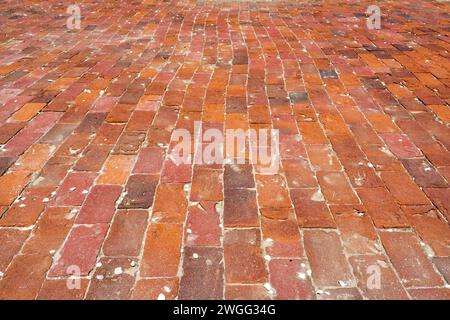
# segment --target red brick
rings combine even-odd
[[[26,189],[19,198],[19,201],[15,201],[0,221],[0,225],[4,226],[27,227],[35,224],[36,221],[44,209],[46,204],[45,202],[50,196],[54,188],[31,188]]]
[[[351,187],[348,182],[347,178],[344,173],[340,172],[318,172],[317,177],[321,186],[324,195],[327,200],[329,204],[355,204],[359,203],[359,201]]]
[[[417,214],[407,218],[411,221],[411,224],[419,235],[434,251],[435,255],[440,256],[450,256],[450,229],[447,223],[440,218],[436,213],[431,214],[431,211],[429,215],[423,215]]]
[[[323,228],[334,228],[335,224],[322,194],[319,189],[313,188],[303,188],[299,189],[292,189],[290,193],[294,205],[298,223],[300,227]]]
[[[284,169],[288,185],[291,188],[316,187],[318,184],[311,169],[307,160],[296,160],[290,159],[292,160],[283,160],[282,164]]]
[[[219,201],[223,199],[223,195],[222,191],[223,187],[223,174],[221,170],[215,170],[200,168],[195,168],[193,174],[191,194],[190,197],[191,201],[199,201],[204,200],[215,201]]]
[[[128,121],[131,115],[131,114],[135,107],[134,105],[126,104],[116,104],[109,113],[106,119],[107,122],[112,123],[123,123]]]
[[[412,298],[412,299],[419,300],[447,300],[447,302],[450,298],[450,289],[448,288],[419,288],[417,289],[409,289],[408,291]]]
[[[8,168],[12,166],[16,160],[16,158],[14,157],[0,157],[0,175],[3,175],[8,169]]]
[[[269,300],[271,297],[267,290],[264,286],[259,284],[253,285],[225,285],[225,299],[228,300]]]
[[[381,246],[378,241],[378,236],[370,218],[365,211],[365,209],[360,205],[334,205],[329,208],[333,214],[333,215],[340,233],[346,253],[350,255],[359,254],[375,254],[381,252]]]
[[[115,144],[122,131],[125,125],[117,124],[104,123],[98,130],[96,134],[95,138],[93,141],[94,144],[103,144],[110,145]]]
[[[110,222],[114,214],[116,206],[116,202],[122,191],[122,187],[118,186],[100,185],[93,186],[81,208],[76,220],[76,224],[85,224],[106,223]]]
[[[394,201],[392,197],[385,188],[359,188],[357,192],[364,205],[367,209],[367,211],[374,223],[379,228],[397,228],[410,226],[399,206]]]
[[[378,255],[358,255],[350,258],[354,273],[358,280],[358,286],[363,292],[364,296],[370,299],[383,300],[393,300],[408,299],[406,292],[386,257]],[[380,287],[377,287],[378,284],[376,280],[379,280]],[[379,279],[375,279],[378,275]]]
[[[178,286],[179,278],[153,278],[151,279],[142,279],[138,280],[132,294],[132,299],[139,300],[155,300],[160,299],[169,300],[173,300],[177,297],[178,291]]]
[[[250,188],[254,188],[255,184],[252,171],[252,166],[249,164],[226,164],[224,170],[224,189]]]
[[[122,201],[119,205],[119,209],[127,209],[148,208],[152,205],[156,187],[158,180],[159,176],[149,175],[131,175],[125,187],[125,195]]]
[[[252,227],[259,226],[258,215],[258,211],[256,201],[256,192],[253,190],[243,189],[225,190],[225,191],[224,210],[223,214],[224,224],[225,227]]]
[[[146,148],[142,148],[139,153],[136,163],[133,170],[133,173],[140,174],[159,174],[162,168],[164,156],[164,149],[157,147],[150,147]]]
[[[69,136],[59,148],[55,154],[55,156],[68,157],[75,157],[79,156],[88,145],[91,139],[89,133],[76,133],[78,134],[73,134]]]
[[[292,207],[291,201],[290,201],[286,183],[282,176],[278,175],[256,175],[257,188],[258,194],[258,202],[261,208],[287,208]]]
[[[180,225],[172,224],[152,224],[147,231],[143,256],[141,264],[140,275],[144,277],[172,277],[177,275],[180,258],[180,249],[182,237],[182,229]]]
[[[329,146],[325,145],[311,145],[307,147],[308,156],[312,166],[315,171],[321,171],[319,170],[330,171],[337,171],[341,169],[341,166],[336,155]]]
[[[275,259],[270,261],[269,266],[271,283],[276,293],[276,298],[282,300],[316,300],[315,292],[310,279],[310,270],[306,262],[306,259]]]
[[[132,289],[135,281],[135,277],[138,267],[132,263],[135,260],[128,258],[103,258],[98,262],[102,265],[96,269],[93,275],[88,291],[86,295],[86,299],[95,300],[121,300],[130,298]]]
[[[220,225],[220,214],[217,209],[217,202],[209,202],[203,201],[191,206],[188,209],[188,216],[186,222],[185,246],[220,246],[220,239],[222,231]]]
[[[164,162],[162,171],[161,176],[161,182],[168,183],[187,183],[191,181],[192,167],[190,164],[181,164],[177,165],[168,156]]]
[[[45,275],[51,265],[52,259],[48,256],[44,256],[33,254],[29,255],[20,255],[15,258],[0,282],[0,299],[19,300],[25,299],[27,300],[34,299],[37,295],[45,278]]]
[[[30,232],[28,231],[23,231],[15,229],[5,229],[1,228],[0,231],[0,243],[2,243],[2,249],[0,252],[0,272],[4,273],[6,269],[12,260],[15,255],[18,254],[22,247]]]
[[[443,166],[448,165],[449,162],[450,164],[450,152],[445,148],[436,142],[432,143],[421,145],[421,150],[429,161],[435,166]]]
[[[322,292],[319,293],[321,294],[317,294],[317,300],[362,300],[363,298],[357,288],[330,288],[332,289],[327,289]]]
[[[267,278],[267,274],[263,258],[260,244],[261,242],[260,235],[257,229],[236,229],[225,232],[224,241],[224,254],[225,276],[225,281],[228,283],[252,283],[265,282]]]
[[[160,184],[156,190],[155,201],[153,208],[152,220],[161,223],[183,223],[185,220],[187,205],[188,205],[187,194],[184,184]]]
[[[385,133],[381,135],[391,151],[399,158],[412,158],[421,157],[422,155],[420,151],[410,140],[407,136],[397,133]]]
[[[435,265],[437,269],[441,274],[447,283],[448,285],[450,282],[450,257],[435,257],[433,260],[433,264]]]
[[[304,252],[299,231],[295,217],[292,211],[288,218],[284,220],[269,219],[261,216],[261,223],[264,242],[263,244],[268,255],[276,257],[299,257],[304,255]]]
[[[96,260],[96,258],[106,234],[108,225],[103,224],[95,224],[97,225],[77,226],[73,228],[60,253],[60,257],[52,268],[49,273],[49,277],[68,276],[67,268],[71,266],[78,266],[80,269],[80,275],[87,275],[94,267]]]
[[[143,238],[147,225],[148,212],[144,210],[119,210],[115,216],[111,226],[111,228],[103,246],[103,253],[107,256],[138,256],[140,252]]]
[[[19,123],[4,123],[0,128],[0,144],[4,144],[20,131],[25,125],[27,123],[21,122],[17,122]]]
[[[79,300],[83,299],[87,289],[89,281],[86,279],[52,279],[50,280],[45,280],[37,296],[37,300]],[[73,281],[79,281],[80,287],[71,289],[73,287],[67,285],[69,280],[71,286]]]
[[[417,286],[420,287],[427,287],[444,285],[440,277],[433,268],[431,263],[421,247],[417,238],[412,232],[381,232],[380,236],[384,247],[403,284],[407,287]]]
[[[115,147],[112,151],[116,154],[134,155],[138,153],[140,147],[145,139],[145,133],[141,132],[124,132],[119,138]]]
[[[142,111],[134,111],[126,127],[126,131],[147,131],[149,126],[150,126],[155,114],[154,112]]]
[[[86,197],[86,193],[85,190],[89,190],[95,179],[97,175],[96,173],[75,172],[77,173],[70,173],[65,179],[59,188],[54,199],[50,203],[51,205],[64,206],[80,206],[83,202]]]
[[[82,157],[79,159],[74,167],[74,171],[90,171],[99,172],[106,160],[111,150],[111,146],[107,145],[89,145],[83,153]]]
[[[369,167],[368,163],[365,161],[361,161],[357,163],[344,164],[345,170],[349,178],[351,185],[356,188],[361,187],[380,187],[384,185],[381,180],[378,176],[375,170]]]
[[[39,254],[43,256],[51,254],[49,252],[58,250],[66,238],[72,226],[74,220],[70,212],[70,208],[47,208],[40,218],[36,226],[33,230],[31,237],[24,246],[22,253],[27,254]]]
[[[428,204],[429,202],[425,195],[415,183],[411,179],[404,171],[382,171],[381,174],[381,178],[386,185],[389,191],[397,201],[398,203],[406,205],[417,205]]]
[[[446,188],[425,188],[424,190],[427,195],[431,200],[436,207],[447,217],[447,221],[450,217],[450,189]]]
[[[211,299],[218,300],[223,298],[223,254],[221,248],[191,247],[187,247],[184,252],[183,267],[183,275],[181,278],[178,299],[184,300],[195,299],[200,299],[202,300]]]
[[[384,146],[371,145],[369,146],[362,146],[363,150],[370,162],[374,167],[378,171],[387,170],[391,170],[393,171],[402,169],[400,161],[390,152],[388,148]]]
[[[447,183],[431,164],[425,159],[404,159],[402,162],[405,167],[409,173],[414,179],[414,182],[418,185],[422,187],[446,187]]]
[[[338,235],[335,231],[308,230],[304,230],[304,242],[305,248],[312,272],[312,277],[313,281],[317,287],[326,287],[330,286],[335,287],[340,285],[339,280],[348,286],[352,286],[354,281],[349,264],[343,252],[343,249]],[[333,261],[333,263],[328,262]]]
[[[29,177],[31,173],[21,172],[9,172],[4,175],[0,177],[0,184],[2,187],[0,190],[0,205],[9,206],[19,194],[28,182]]]
[[[299,124],[299,128],[303,138],[304,143],[307,144],[327,144],[328,140],[318,122],[302,122],[300,123]]]
[[[117,155],[111,154],[107,160],[104,166],[103,172],[97,180],[97,184],[106,184],[121,185],[125,184],[130,173],[132,169],[135,159],[135,155]]]

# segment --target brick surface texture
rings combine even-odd
[[[1,1],[0,7],[0,299],[450,299],[450,56],[448,6],[444,1],[278,1],[77,1],[81,11],[80,29],[67,28],[67,5],[55,0],[39,1]],[[227,148],[229,141],[218,142],[216,155],[226,160],[219,163],[198,162],[209,143],[195,140],[196,123],[222,133],[229,129],[279,129],[279,170],[269,173],[250,160],[249,148],[238,154]],[[175,163],[171,153],[178,141],[177,128],[191,133],[194,147],[189,151],[190,163]],[[381,8],[381,29],[368,29],[366,8],[374,3]]]

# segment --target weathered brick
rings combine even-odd
[[[307,160],[299,160],[289,159],[287,160],[283,160],[282,163],[285,173],[288,185],[291,188],[316,187],[318,184],[311,169]]]
[[[111,228],[105,241],[102,249],[105,256],[138,256],[142,245],[142,242],[147,225],[148,212],[144,210],[119,210],[116,214],[112,223]]]
[[[223,293],[223,251],[219,248],[193,247],[187,247],[184,252],[183,267],[183,276],[181,277],[178,298],[183,300],[190,299],[212,299],[217,300],[222,299]]]
[[[270,261],[269,266],[271,283],[276,293],[276,298],[282,300],[316,300],[315,292],[310,279],[310,270],[305,260],[307,259],[275,259]]]
[[[141,264],[140,275],[146,277],[172,277],[177,275],[180,258],[180,251],[182,236],[182,230],[180,225],[172,224],[151,224],[147,232],[147,236],[145,242],[144,252]]]
[[[45,278],[45,275],[51,265],[52,259],[48,256],[43,256],[35,254],[29,255],[20,255],[15,258],[9,267],[5,275],[0,282],[0,299],[20,300],[24,299],[29,300],[34,299],[37,295]]]
[[[50,203],[51,205],[64,206],[80,206],[83,202],[87,194],[84,190],[89,190],[95,179],[97,175],[96,173],[79,172],[75,172],[69,174],[58,189],[54,199]]]
[[[264,239],[263,244],[268,255],[276,257],[298,257],[303,256],[304,252],[298,228],[293,211],[286,220],[269,219],[261,216],[261,223],[263,238]]]
[[[252,166],[249,164],[227,164],[224,168],[224,189],[250,188],[254,188],[255,184],[252,171]]]
[[[411,142],[407,136],[396,133],[385,133],[381,135],[385,141],[391,151],[399,158],[412,158],[421,157],[422,155],[419,149]]]
[[[256,194],[255,190],[242,189],[226,190],[225,191],[224,207],[223,218],[225,227],[254,227],[259,225],[258,216],[258,210],[256,202]]]
[[[301,188],[297,189],[292,189],[290,193],[297,217],[297,220],[300,227],[310,227],[331,228],[335,227],[335,223],[333,220],[322,193],[319,189],[313,188]]]
[[[22,254],[39,254],[43,256],[51,254],[51,252],[56,252],[60,247],[66,238],[72,226],[74,219],[73,215],[71,215],[70,208],[47,208],[40,218],[36,226],[33,230],[30,238],[22,249]]]
[[[354,282],[353,276],[351,272],[349,264],[344,254],[343,249],[338,235],[335,231],[308,230],[304,230],[304,242],[305,248],[312,272],[312,278],[317,287],[326,287],[330,286],[334,287],[338,286],[342,283],[346,286],[353,286]],[[333,263],[329,263],[329,261],[333,261]]]
[[[331,205],[330,209],[333,215],[340,233],[345,250],[349,255],[360,254],[375,254],[381,252],[381,246],[378,242],[378,236],[371,220],[364,208],[360,205]]]
[[[407,287],[417,286],[420,287],[427,287],[443,285],[443,282],[432,266],[431,262],[425,254],[413,232],[382,232],[380,235],[383,245],[394,267],[397,271],[402,282]]]
[[[158,180],[159,176],[149,175],[131,175],[125,187],[125,195],[122,201],[119,205],[120,209],[144,208],[148,208],[152,205],[156,187]]]
[[[377,227],[382,228],[397,228],[410,226],[399,206],[395,203],[393,198],[385,188],[361,188],[356,190],[367,211]]]
[[[188,203],[187,197],[187,193],[185,190],[185,184],[160,184],[156,190],[155,201],[153,209],[152,220],[161,223],[183,223],[185,220],[186,211]]]
[[[225,285],[225,299],[230,300],[269,300],[271,297],[267,289],[263,285],[259,284],[253,285]]]
[[[139,153],[136,163],[133,170],[133,173],[140,174],[159,174],[161,170],[163,164],[164,154],[164,149],[157,147],[149,147],[147,148],[142,148]]]
[[[82,206],[76,220],[77,224],[109,223],[114,215],[116,208],[116,202],[122,191],[122,186],[96,185],[95,184],[89,192],[87,197]]]
[[[398,171],[394,172],[388,171],[383,171],[381,174],[381,178],[386,185],[389,191],[397,201],[398,203],[406,205],[417,205],[428,204],[429,202],[424,193],[420,189],[404,171]]]
[[[260,235],[257,229],[244,229],[242,230],[236,229],[225,232],[224,243],[224,254],[225,276],[225,281],[228,283],[253,283],[264,282],[267,278],[267,272],[266,272],[260,244],[261,242]]]
[[[135,260],[128,258],[110,258],[106,257],[99,260],[100,267],[97,268],[94,273],[85,299],[96,300],[119,300],[128,299],[131,295],[131,291],[133,287],[138,267],[132,263]]]
[[[74,167],[74,171],[88,171],[99,172],[106,160],[111,150],[111,146],[107,145],[91,145],[86,148],[81,157],[77,162]]]
[[[188,208],[188,216],[186,222],[185,246],[219,246],[221,234],[222,232],[220,224],[220,214],[217,209],[217,202],[202,201],[197,204],[193,205]]]
[[[142,279],[138,280],[132,294],[132,299],[139,300],[173,300],[177,297],[179,284],[178,286],[179,278],[152,278],[150,279]]]
[[[222,187],[223,174],[221,170],[215,170],[200,168],[195,168],[193,173],[192,186],[190,197],[191,201],[199,201],[204,200],[215,201],[219,201],[223,199]]]
[[[109,156],[104,166],[103,172],[97,180],[97,184],[106,184],[121,185],[125,184],[133,165],[135,160],[135,156],[131,155],[113,155],[115,154]]]
[[[104,240],[108,226],[105,224],[95,224],[97,225],[75,226],[72,230],[61,251],[60,257],[49,272],[48,276],[52,277],[65,276],[71,275],[68,268],[72,266],[76,266],[79,267],[80,273],[81,276],[86,275],[93,269],[95,264],[97,255]]]
[[[378,255],[358,255],[350,258],[354,273],[358,280],[358,286],[363,292],[366,297],[370,299],[385,300],[393,300],[408,299],[406,292],[386,257]]]
[[[30,232],[28,231],[23,231],[15,229],[5,229],[1,228],[0,231],[0,241],[2,244],[2,249],[0,253],[0,272],[4,273],[15,255],[18,254],[22,247]]]
[[[83,299],[86,292],[88,286],[89,280],[85,279],[54,279],[48,280],[47,278],[44,282],[37,296],[36,300],[79,300]],[[72,288],[73,281],[79,281],[79,289],[74,285]],[[69,281],[69,288],[67,285]]]
[[[258,195],[258,202],[261,207],[266,208],[288,208],[292,206],[287,189],[286,181],[279,175],[256,175],[256,180]]]
[[[28,182],[29,177],[31,173],[21,172],[9,172],[4,175],[0,176],[0,184],[2,187],[0,190],[0,205],[9,206],[19,194]]]
[[[359,201],[351,187],[348,182],[347,178],[344,173],[338,172],[318,172],[317,175],[318,180],[324,195],[328,202],[332,204],[355,204],[359,203]]]

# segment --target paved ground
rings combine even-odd
[[[142,1],[81,3],[81,30],[66,29],[66,2],[4,1],[0,5],[0,233],[0,298],[153,299],[235,298],[280,299],[366,299],[450,298],[450,188],[450,137],[448,125],[450,115],[449,14],[445,3],[428,1],[328,1],[234,2]],[[274,128],[280,131],[281,169],[275,174],[262,174],[255,165],[174,165],[168,155],[172,131],[183,127],[193,133],[194,121],[201,121],[204,128]],[[373,3],[382,7],[381,31],[366,28],[366,8]],[[80,274],[81,280],[68,279],[69,274]]]

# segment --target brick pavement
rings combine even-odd
[[[370,1],[277,1],[271,2],[187,1],[81,2],[81,29],[67,30],[67,4],[52,0],[43,2],[27,1],[3,1],[0,7],[0,299],[439,299],[450,299],[450,188],[450,148],[449,119],[450,83],[448,3],[428,1],[391,1],[375,2],[382,10],[381,30],[368,30],[365,13]],[[266,128],[279,129],[281,166],[275,174],[262,174],[253,164],[173,164],[169,156],[176,128],[194,132],[195,121],[217,130]],[[81,280],[68,278],[74,272]]]

